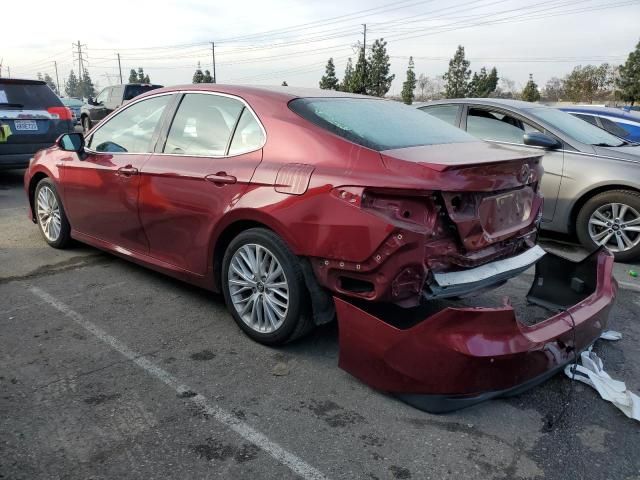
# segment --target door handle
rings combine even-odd
[[[127,166],[119,168],[117,171],[117,175],[127,177],[138,174],[138,169],[135,168],[131,166],[133,165],[127,165]]]
[[[227,175],[226,172],[218,172],[218,173],[205,176],[205,180],[213,183],[218,186],[222,186],[226,184],[234,184],[237,182],[237,178],[231,175]]]

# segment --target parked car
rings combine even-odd
[[[84,103],[82,100],[76,98],[70,97],[59,97],[64,106],[70,109],[73,115],[73,121],[74,125],[80,124],[81,112],[81,108]]]
[[[618,261],[631,261],[640,257],[640,147],[557,109],[521,101],[497,99],[459,99],[437,101],[417,106],[422,110],[493,144],[527,147],[533,152],[545,152],[543,163],[545,174],[542,186],[545,202],[541,229],[565,233],[575,232],[583,245],[590,250],[603,245],[613,252]]]
[[[139,95],[152,90],[157,89],[162,87],[162,85],[146,84],[122,84],[104,88],[96,97],[95,99],[89,98],[86,104],[81,107],[80,120],[85,133],[89,131],[96,123],[103,119],[112,112]]]
[[[577,264],[545,252],[535,243],[542,202],[539,190],[541,152],[485,143],[435,118],[396,102],[327,90],[202,84],[160,89],[142,95],[107,117],[84,138],[80,132],[63,136],[56,146],[40,152],[24,176],[32,218],[51,247],[64,248],[72,238],[213,291],[221,291],[234,320],[248,336],[270,346],[294,340],[337,315],[340,326],[340,366],[373,386],[394,393],[413,405],[433,411],[458,408],[513,390],[529,387],[553,374],[596,339],[604,327],[617,287],[611,276],[613,257],[604,249]],[[553,310],[528,327],[521,325],[507,302],[494,308],[444,308],[425,319],[420,308],[501,285],[534,264],[539,271],[528,299]],[[372,313],[377,306],[392,308],[393,319]]]
[[[0,80],[0,169],[23,168],[28,164],[30,158],[39,150],[53,145],[57,137],[73,130],[71,111],[63,105],[44,81],[2,78]]]
[[[632,142],[640,142],[640,113],[625,110],[617,108],[607,107],[581,106],[559,107],[559,109],[575,116],[605,130],[614,135],[625,139]]]

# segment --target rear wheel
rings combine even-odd
[[[34,206],[36,214],[36,219],[42,235],[47,243],[52,247],[62,249],[66,247],[71,241],[70,232],[70,226],[68,221],[61,201],[54,184],[49,178],[44,178],[37,184],[34,196]]]
[[[599,194],[587,201],[580,211],[577,218],[577,234],[582,244],[591,249],[601,246],[608,248],[614,254],[616,261],[629,261],[640,257],[640,193],[626,190],[616,190]]]
[[[313,327],[308,296],[299,260],[290,250],[280,237],[268,229],[254,228],[241,233],[232,240],[225,253],[222,269],[222,288],[227,306],[236,322],[247,335],[258,342],[269,345],[277,345],[291,341],[308,333]]]
[[[89,117],[85,115],[85,116],[82,117],[82,121],[81,121],[84,135],[85,134],[88,133],[91,128],[91,121]]]

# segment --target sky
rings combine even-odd
[[[78,57],[72,44],[81,41],[85,68],[100,87],[119,83],[117,53],[121,56],[122,74],[126,83],[130,68],[143,67],[153,83],[168,85],[190,83],[197,63],[210,70],[212,62],[211,42],[215,42],[217,83],[279,84],[285,81],[292,86],[316,87],[329,57],[334,57],[338,78],[342,76],[347,58],[356,59],[357,44],[363,41],[363,24],[367,24],[367,46],[381,36],[387,41],[392,73],[396,75],[389,94],[399,94],[405,77],[409,55],[414,57],[416,73],[434,77],[444,73],[458,45],[463,45],[472,70],[496,66],[500,75],[515,82],[516,88],[522,88],[531,74],[541,87],[552,76],[562,77],[579,64],[622,63],[640,40],[640,0],[343,0],[339,1],[245,0],[238,2],[202,0],[165,1],[121,0],[83,2],[31,0],[24,2],[10,0],[3,7],[0,46],[1,75],[34,79],[38,72],[48,73],[55,79],[55,61],[61,87],[72,68],[78,72]]]

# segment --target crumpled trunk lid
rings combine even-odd
[[[542,198],[538,192],[538,183],[543,171],[540,155],[532,156],[530,151],[480,142],[423,146],[381,152],[383,163],[391,171],[423,180],[426,190],[438,192],[446,215],[455,227],[458,239],[467,252],[472,252],[512,237],[535,223],[542,206]]]

